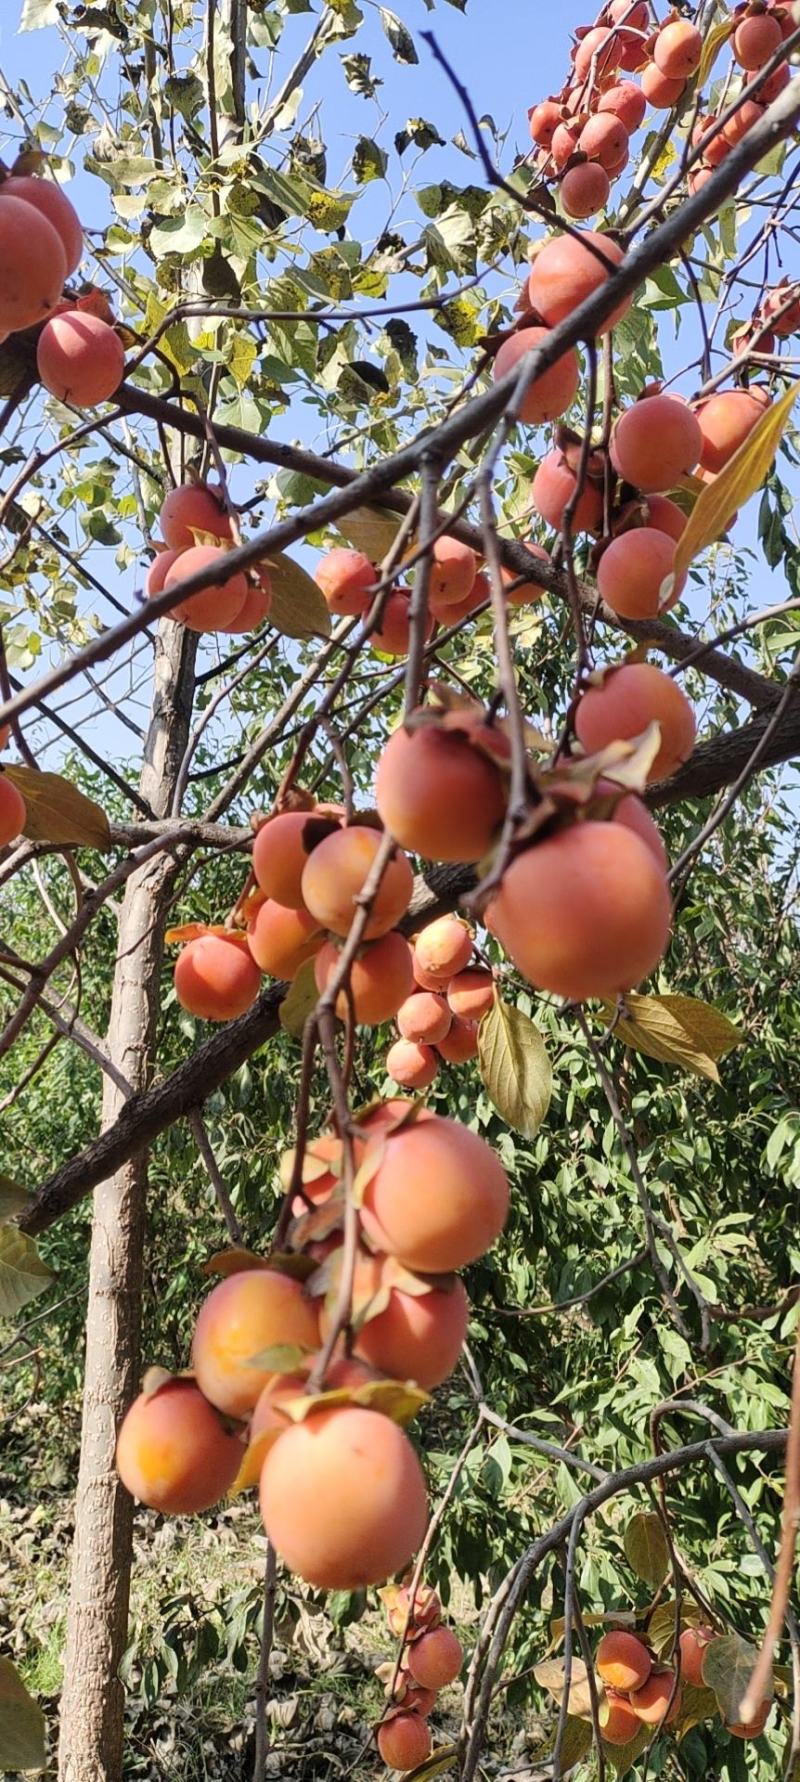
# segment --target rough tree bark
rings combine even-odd
[[[133,1503],[114,1472],[115,1431],[138,1385],[148,1154],[140,1150],[95,1192],[87,1313],[83,1416],[60,1727],[59,1774],[63,1782],[112,1782],[121,1775],[124,1695],[117,1671],[126,1645],[131,1561]],[[107,1037],[108,1053],[136,1091],[145,1089],[151,1077],[159,1012],[159,986],[165,912],[176,867],[169,854],[159,854],[128,881],[119,921],[118,948]],[[139,788],[154,812],[166,817],[188,736],[192,705],[196,640],[189,632],[167,620],[159,628],[155,652],[154,695]],[[103,1091],[102,1128],[113,1126],[123,1102],[119,1089],[106,1077]]]

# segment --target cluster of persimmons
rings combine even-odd
[[[410,1577],[401,1584],[388,1586],[381,1591],[391,1632],[403,1643],[397,1662],[380,1666],[377,1674],[386,1681],[388,1704],[376,1733],[378,1749],[387,1766],[402,1772],[414,1769],[430,1755],[432,1741],[427,1721],[436,1704],[438,1691],[457,1679],[463,1662],[463,1650],[457,1637],[441,1620],[441,1602],[434,1589],[420,1581],[415,1590]]]
[[[611,1745],[627,1746],[645,1726],[655,1728],[673,1723],[681,1714],[684,1684],[698,1689],[707,1685],[703,1667],[706,1654],[720,1636],[713,1627],[689,1624],[679,1634],[677,1662],[660,1663],[643,1638],[624,1629],[615,1629],[603,1634],[595,1654],[595,1670],[603,1691],[598,1711],[603,1739]],[[748,1723],[727,1721],[727,1731],[743,1739],[757,1737],[763,1729],[769,1714],[771,1703],[767,1698],[754,1719]]]

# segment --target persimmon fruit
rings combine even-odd
[[[649,975],[663,955],[670,935],[671,905],[665,878],[647,845],[622,824],[587,821],[548,837],[513,860],[487,913],[489,925],[525,978],[537,988],[578,1002],[593,997],[611,1000]]]
[[[448,1627],[440,1625],[425,1633],[410,1646],[407,1661],[412,1676],[424,1687],[438,1689],[445,1687],[456,1679],[460,1672],[463,1662],[463,1649],[457,1635]]]
[[[356,1023],[370,1026],[379,1025],[393,1018],[402,1004],[413,991],[414,985],[411,950],[405,938],[395,930],[362,948],[352,964],[349,981]],[[339,964],[339,953],[333,941],[325,941],[315,956],[315,981],[320,994],[325,991]],[[336,1012],[340,1019],[347,1019],[349,1001],[343,988],[337,998]]]
[[[0,201],[4,202],[9,197],[24,201],[45,217],[59,237],[65,258],[65,276],[69,277],[78,267],[83,251],[83,233],[77,212],[61,186],[51,180],[31,175],[11,174],[0,185]]]
[[[657,34],[653,49],[653,59],[660,72],[667,78],[685,80],[698,69],[702,55],[703,41],[701,31],[688,20],[680,19],[666,24]]]
[[[397,1013],[397,1024],[401,1035],[404,1040],[430,1045],[438,1042],[449,1030],[452,1019],[452,1013],[442,995],[426,991],[417,991],[404,1001]]]
[[[311,852],[311,844],[325,834],[320,821],[328,813],[324,810],[316,811],[303,810],[281,812],[269,818],[257,830],[253,846],[252,865],[257,883],[270,899],[290,909],[303,909],[303,900],[301,886],[302,874]],[[333,808],[330,814],[331,823],[336,824],[337,814]]]
[[[427,1759],[432,1749],[431,1733],[426,1720],[418,1711],[397,1714],[382,1722],[377,1733],[378,1751],[385,1764],[396,1771],[403,1772],[415,1769]]]
[[[580,379],[580,371],[577,352],[572,348],[557,359],[551,367],[535,376],[529,384],[518,410],[518,418],[527,424],[536,425],[557,419],[569,409],[577,393]],[[543,327],[532,326],[519,330],[503,342],[494,360],[493,373],[495,381],[499,381],[513,370],[519,369],[527,354],[533,352],[548,338],[549,330]]]
[[[474,946],[471,932],[467,924],[454,914],[449,913],[427,924],[415,937],[415,964],[429,980],[433,979],[445,987],[454,975],[467,967],[473,955]]]
[[[626,1694],[607,1689],[605,1702],[601,1703],[599,1716],[602,1739],[610,1745],[621,1746],[627,1745],[640,1731],[640,1723]]]
[[[578,241],[574,235],[553,236],[547,241],[534,260],[529,278],[529,294],[531,305],[549,326],[554,326],[572,313],[607,282],[611,274],[605,261],[616,268],[624,258],[623,250],[606,235],[586,230]],[[598,335],[607,332],[627,313],[634,299],[629,294],[619,302],[597,329]]]
[[[580,700],[576,714],[576,735],[589,754],[597,753],[616,740],[630,740],[645,731],[650,723],[657,721],[661,729],[661,746],[649,774],[650,781],[668,778],[691,755],[696,735],[696,722],[692,706],[675,680],[654,665],[647,663],[626,663],[607,675],[600,686],[588,688]]]
[[[430,1086],[438,1073],[438,1062],[436,1054],[429,1045],[405,1039],[401,1037],[392,1044],[386,1057],[386,1069],[388,1074],[400,1087],[416,1091],[422,1090]]]
[[[220,540],[229,540],[231,536],[230,518],[214,491],[203,482],[179,485],[168,493],[162,505],[159,517],[159,523],[164,541],[173,548],[184,552],[196,544],[195,533],[204,533]]]
[[[675,541],[654,527],[642,527],[618,534],[606,547],[597,568],[597,587],[604,601],[619,616],[632,619],[655,617],[675,603],[685,585],[686,575],[680,576],[666,599],[662,599],[662,589],[668,577],[673,574],[676,551]]]
[[[183,1008],[197,1018],[213,1021],[228,1021],[244,1013],[256,999],[261,985],[261,973],[247,946],[241,944],[241,937],[207,934],[193,939],[180,950],[174,969],[174,982],[177,999]]]
[[[494,980],[491,971],[480,968],[458,972],[451,980],[447,989],[447,1001],[452,1014],[470,1022],[477,1021],[492,1008],[495,998]]]
[[[8,332],[19,331],[47,319],[57,308],[66,278],[66,259],[61,239],[56,229],[44,213],[19,197],[4,195],[4,189],[0,189],[0,327]]]
[[[647,1681],[652,1671],[652,1657],[644,1643],[635,1635],[624,1630],[612,1629],[603,1635],[598,1645],[595,1656],[596,1669],[603,1682],[613,1688],[622,1691],[639,1690]]]
[[[363,552],[351,549],[337,547],[326,554],[317,565],[314,577],[323,594],[330,613],[341,616],[363,616],[370,604],[371,594],[378,577],[375,567]]]
[[[559,187],[559,194],[562,207],[566,215],[576,220],[586,220],[598,214],[606,205],[610,192],[611,184],[608,172],[598,161],[589,160],[567,169],[562,176]]]
[[[669,395],[655,394],[637,401],[621,415],[614,428],[610,446],[612,461],[618,473],[624,480],[645,493],[664,491],[674,486],[684,474],[691,472],[699,461],[702,448],[702,436],[696,416],[687,404]]]
[[[243,572],[237,572],[224,580],[213,581],[206,588],[182,601],[173,608],[170,616],[198,633],[211,632],[236,620],[244,605],[248,592],[248,585]],[[179,556],[167,571],[164,584],[165,589],[171,588],[195,573],[223,568],[228,553],[220,546],[194,545],[181,551]]]
[[[429,592],[429,597],[443,606],[464,600],[471,591],[477,569],[475,555],[469,546],[448,535],[443,535],[433,544]]]
[[[425,1390],[432,1390],[450,1376],[456,1367],[467,1332],[470,1306],[460,1278],[455,1277],[441,1286],[432,1285],[430,1291],[416,1296],[392,1287],[387,1308],[362,1324],[355,1340],[354,1353],[390,1378],[414,1381]],[[325,1319],[323,1315],[322,1326],[325,1334]]]
[[[316,918],[306,908],[289,908],[268,898],[258,908],[248,926],[247,937],[251,955],[261,970],[273,978],[291,980],[304,962],[316,955],[323,943],[322,929]]]
[[[467,1021],[455,1016],[448,1034],[437,1045],[437,1051],[446,1062],[456,1065],[467,1062],[478,1054],[478,1022]]]
[[[258,1362],[259,1355],[272,1349],[294,1345],[307,1352],[317,1349],[319,1340],[319,1315],[315,1304],[304,1294],[301,1283],[273,1268],[246,1270],[229,1276],[217,1284],[201,1306],[195,1328],[192,1349],[192,1363],[199,1387],[214,1406],[232,1418],[247,1418],[253,1411],[263,1388],[276,1371],[274,1366]]]
[[[260,1484],[261,1512],[267,1536],[290,1570],[317,1588],[351,1591],[379,1583],[407,1564],[423,1539],[428,1517],[426,1489],[419,1461],[407,1436],[396,1424],[377,1412],[353,1405],[313,1412],[281,1435],[265,1458]]]
[[[675,1687],[675,1672],[669,1669],[652,1673],[644,1684],[634,1690],[630,1697],[632,1707],[637,1718],[646,1725],[672,1724],[680,1712],[682,1691],[679,1684]],[[674,1697],[670,1707],[670,1699],[675,1688]]]
[[[39,336],[36,351],[38,372],[43,385],[53,397],[87,408],[108,400],[118,388],[124,373],[124,349],[118,334],[107,323],[91,314],[70,310],[56,316],[46,323]]]
[[[357,903],[384,840],[380,831],[365,825],[352,824],[335,831],[319,843],[307,860],[301,883],[304,903],[321,927],[342,937],[347,935],[357,912]],[[395,926],[408,909],[413,889],[413,872],[405,854],[397,849],[387,864],[372,903],[364,934],[365,939],[377,939]]]
[[[698,407],[697,414],[702,438],[701,467],[715,474],[719,473],[744,443],[769,406],[769,397],[761,387],[716,393]]]
[[[467,863],[479,861],[487,853],[503,815],[506,800],[503,778],[496,763],[470,742],[468,732],[433,724],[409,730],[402,726],[393,733],[380,757],[376,777],[376,803],[384,824],[400,845],[428,860]]]
[[[713,1628],[706,1626],[699,1627],[689,1626],[683,1630],[679,1638],[681,1680],[696,1688],[704,1686],[702,1667],[703,1660],[707,1647],[717,1636]]]
[[[116,1442],[116,1467],[122,1481],[130,1493],[151,1508],[167,1514],[193,1514],[209,1509],[227,1493],[238,1472],[244,1452],[241,1441],[226,1431],[217,1412],[191,1380],[178,1378],[168,1381],[153,1393],[142,1392],[134,1401],[123,1419]]]
[[[534,506],[551,527],[560,532],[568,504],[572,501],[577,485],[577,475],[563,452],[557,447],[542,459],[534,476],[531,493]],[[594,481],[587,480],[579,496],[572,520],[573,531],[599,532],[603,518],[603,492]]]
[[[782,40],[782,29],[777,19],[765,12],[758,12],[742,18],[733,34],[733,50],[736,61],[747,72],[756,72],[774,55]]]
[[[499,1236],[507,1217],[509,1193],[507,1178],[497,1156],[481,1137],[456,1121],[434,1115],[428,1120],[415,1122],[393,1132],[379,1131],[369,1147],[364,1162],[365,1172],[374,1164],[364,1189],[361,1219],[368,1238],[378,1249],[396,1256],[410,1269],[425,1274],[443,1274],[459,1269],[483,1255]]]

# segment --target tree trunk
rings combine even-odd
[[[77,1492],[59,1748],[59,1774],[63,1782],[113,1782],[121,1775],[124,1695],[118,1672],[127,1637],[133,1503],[115,1474],[114,1455],[116,1429],[138,1385],[148,1156],[141,1152],[95,1192],[90,1260],[81,1453]],[[117,960],[107,1038],[111,1058],[136,1091],[146,1087],[152,1071],[157,1025],[164,916],[176,866],[167,853],[158,855],[129,879],[119,921]],[[192,634],[168,620],[159,627],[155,656],[153,705],[139,787],[157,816],[166,816],[188,736],[192,704],[196,642]],[[123,1098],[106,1077],[102,1105],[102,1128],[114,1123]]]

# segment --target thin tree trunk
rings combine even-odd
[[[95,1192],[90,1260],[81,1453],[77,1493],[60,1732],[59,1774],[63,1782],[113,1782],[121,1775],[124,1695],[118,1673],[127,1638],[133,1504],[113,1468],[116,1429],[138,1385],[148,1156],[142,1152]],[[176,867],[161,853],[129,880],[119,920],[118,949],[107,1038],[110,1056],[136,1091],[146,1087],[152,1072],[157,1027],[164,915]],[[192,634],[168,620],[160,626],[156,648],[153,705],[139,787],[157,816],[166,816],[188,735],[193,691],[196,642]],[[102,1105],[102,1128],[114,1122],[121,1103],[120,1091],[106,1077]]]

